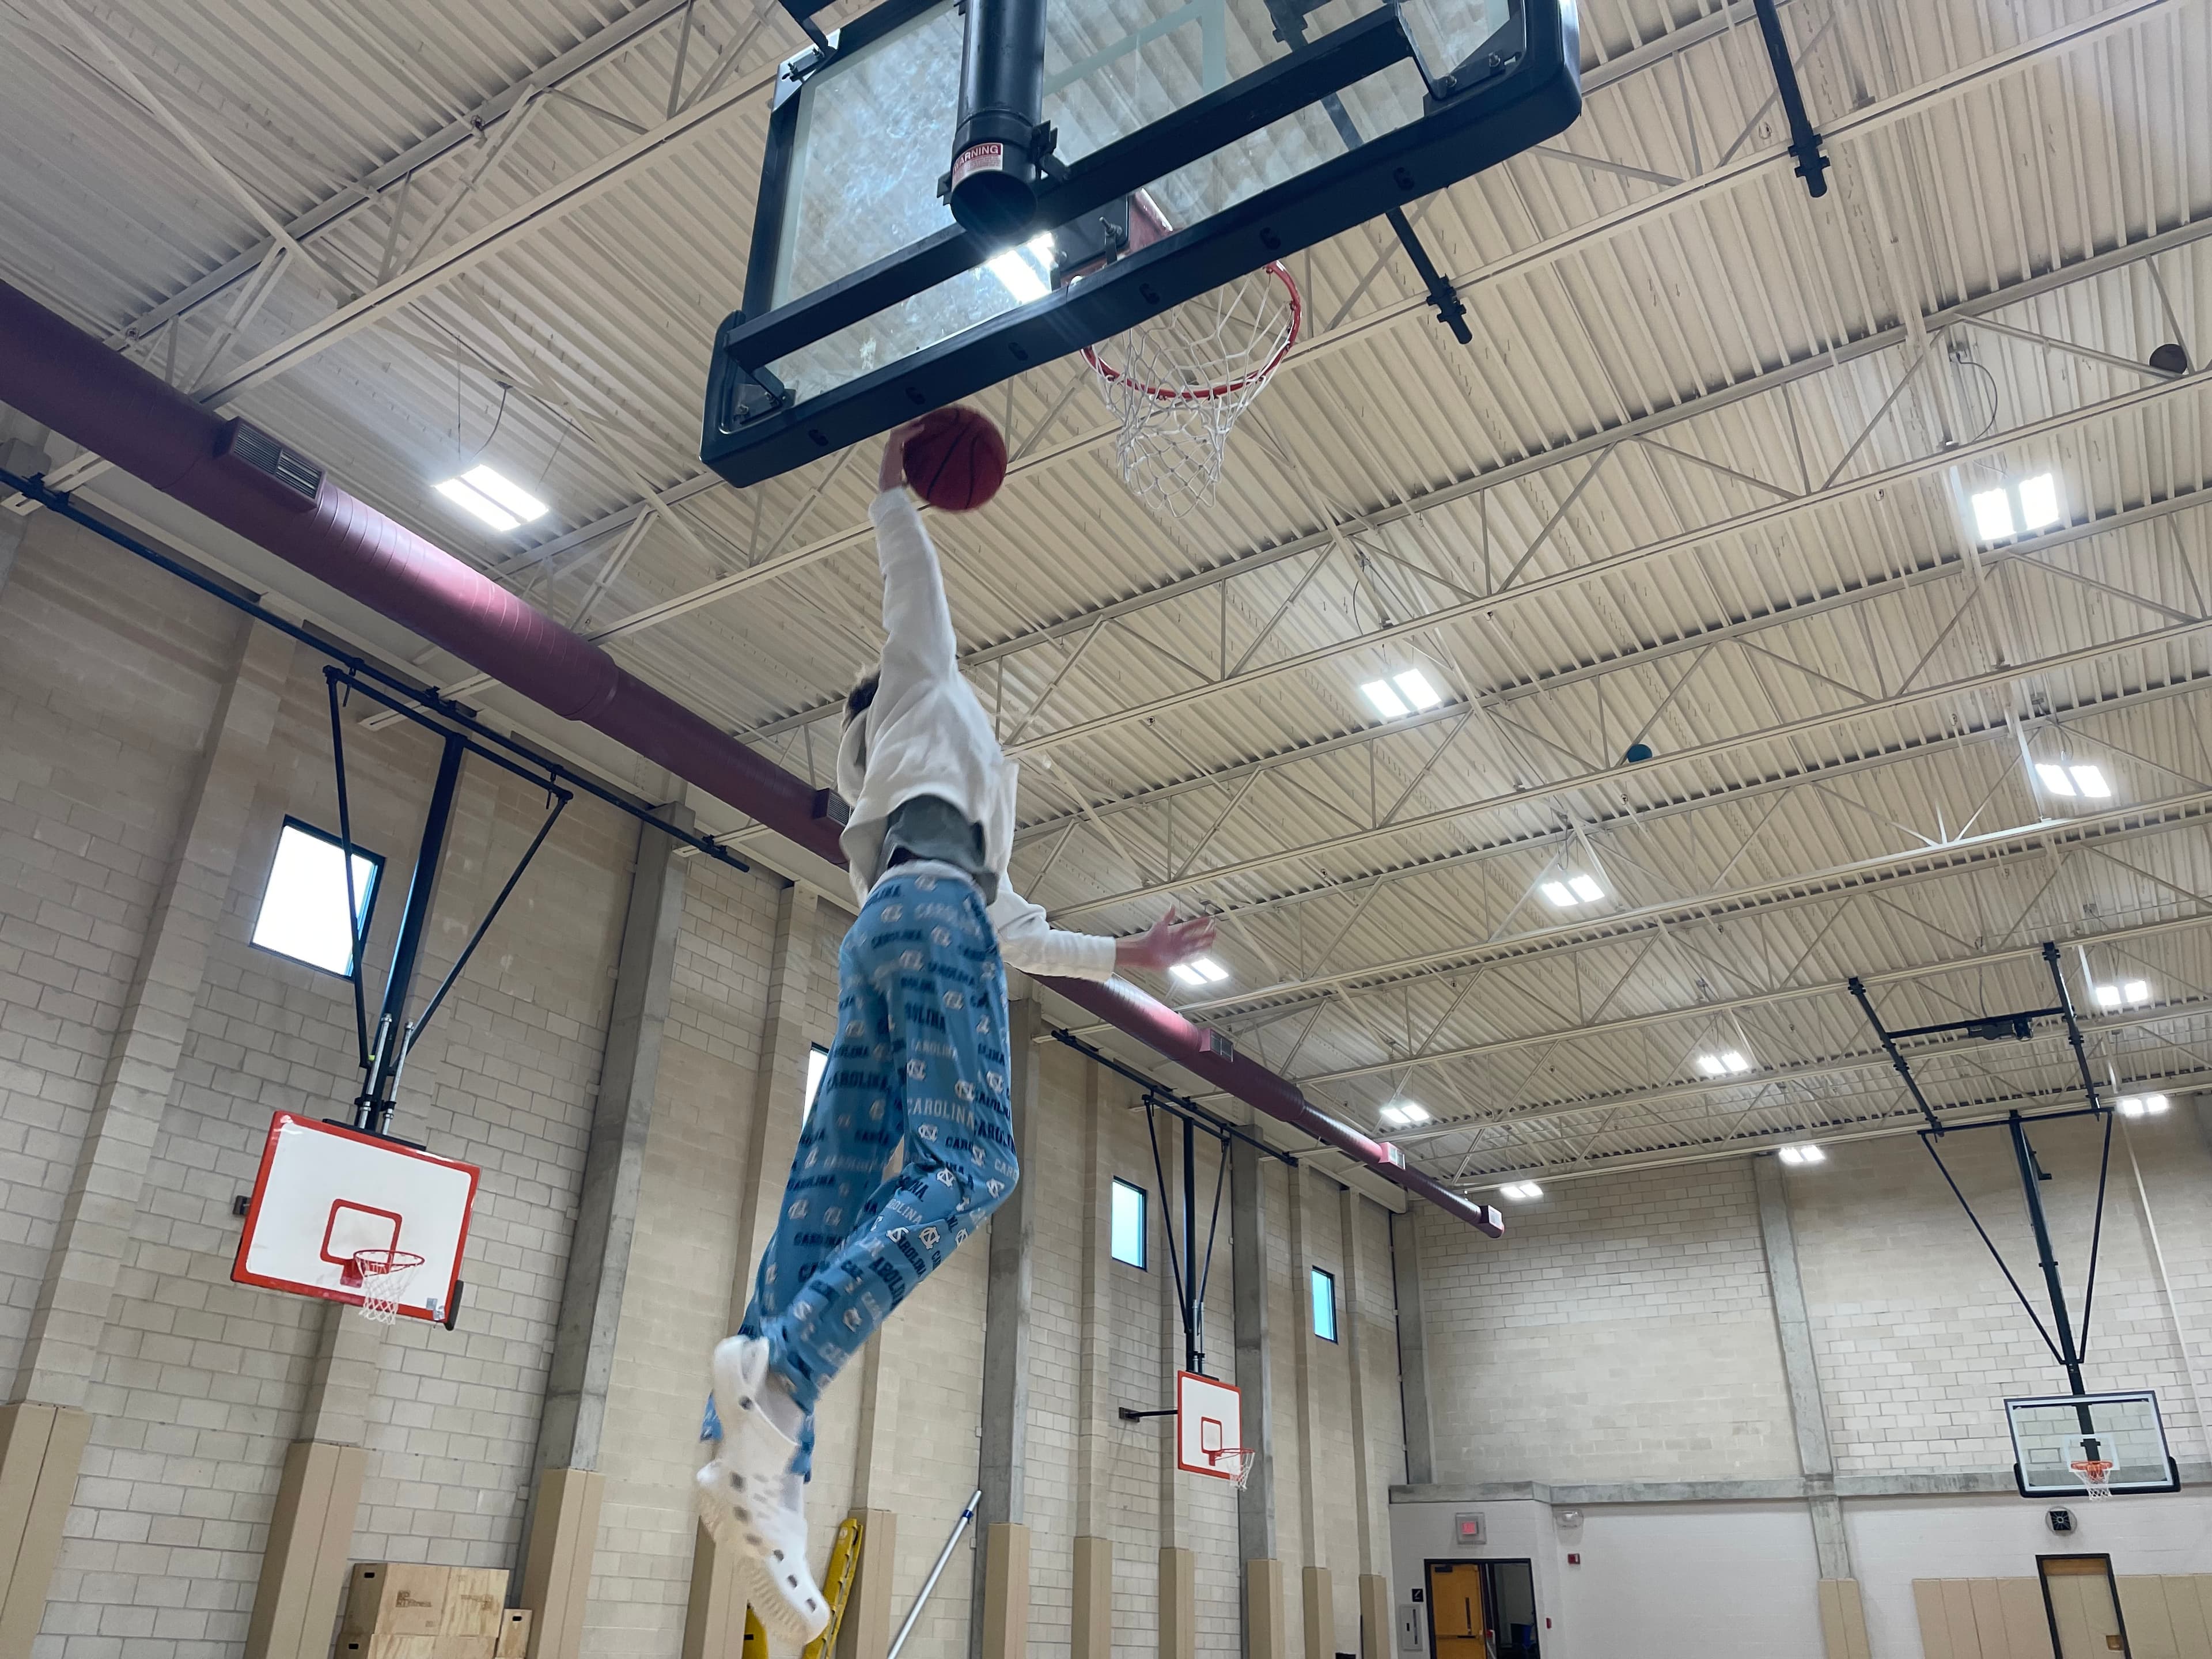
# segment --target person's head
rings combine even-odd
[[[844,723],[847,726],[870,708],[878,688],[881,671],[872,671],[854,686],[848,695],[845,704]]]

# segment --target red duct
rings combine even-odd
[[[564,629],[469,566],[338,489],[315,466],[253,427],[216,416],[12,287],[0,283],[0,399],[402,625],[563,718],[592,726],[823,858],[843,865],[836,822],[817,814],[814,788],[620,667],[603,649]],[[1395,1162],[1391,1151],[1312,1108],[1292,1083],[1230,1051],[1224,1041],[1125,984],[1051,980],[1054,990],[1265,1114],[1293,1126],[1494,1237],[1503,1233],[1498,1214]]]

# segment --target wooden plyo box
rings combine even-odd
[[[336,1659],[495,1659],[495,1637],[401,1636],[386,1634],[341,1635],[336,1650]]]
[[[452,1570],[426,1564],[373,1562],[355,1565],[341,1626],[345,1636],[435,1637],[441,1633]],[[399,1655],[380,1656],[376,1659],[400,1659]]]
[[[497,1638],[507,1595],[508,1574],[505,1569],[450,1569],[439,1635]]]

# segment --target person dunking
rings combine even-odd
[[[904,448],[930,416],[890,434],[871,512],[884,581],[881,665],[850,692],[836,765],[839,792],[854,805],[842,841],[860,909],[839,951],[838,1030],[787,1180],[777,1229],[763,1257],[741,1329],[714,1349],[707,1425],[714,1452],[696,1476],[696,1505],[766,1631],[809,1642],[826,1626],[829,1605],[808,1567],[802,1493],[811,1468],[813,1408],[823,1389],[896,1307],[1004,1201],[1019,1177],[1011,1126],[1006,962],[1036,974],[1104,980],[1126,969],[1165,969],[1206,950],[1215,936],[1211,918],[1179,919],[1172,909],[1143,935],[1120,939],[1058,930],[1006,879],[1016,811],[1017,767],[1004,756],[985,711],[957,669],[956,641],[935,550],[905,486]],[[884,1176],[893,1152],[903,1154],[896,1176]]]

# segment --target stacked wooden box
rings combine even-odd
[[[526,1659],[531,1613],[506,1607],[508,1575],[504,1569],[470,1569],[405,1563],[359,1563],[354,1568],[336,1651],[337,1659]]]

